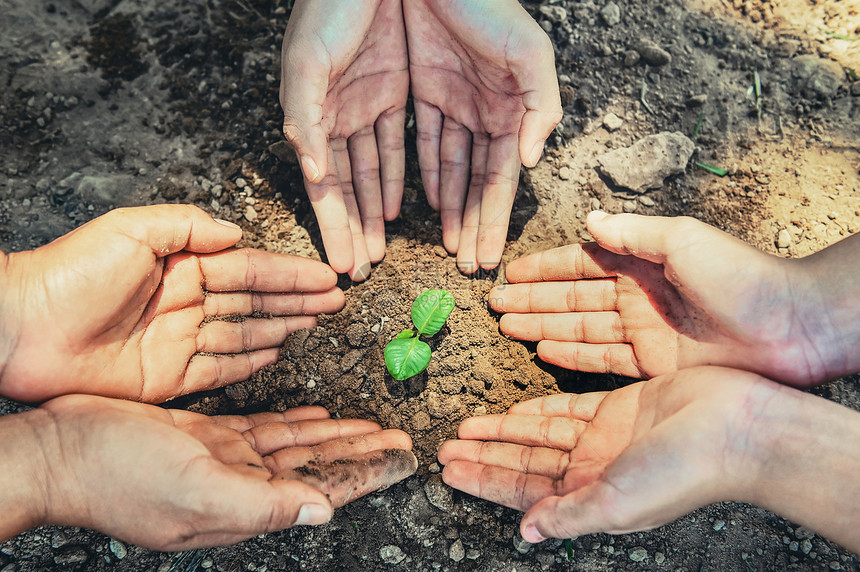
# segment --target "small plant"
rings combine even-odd
[[[439,332],[454,308],[455,302],[453,295],[444,289],[425,290],[412,303],[411,318],[416,330],[403,330],[385,346],[384,358],[388,370],[395,379],[404,380],[421,372],[428,366],[431,358],[431,348],[427,343],[421,340],[420,336],[432,336]]]

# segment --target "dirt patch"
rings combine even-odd
[[[489,290],[503,281],[504,263],[523,254],[590,238],[583,224],[589,210],[696,216],[779,256],[801,257],[860,229],[860,40],[860,16],[853,2],[790,0],[615,0],[616,12],[603,3],[560,1],[523,3],[553,38],[566,116],[538,167],[523,172],[501,271],[463,277],[440,246],[440,221],[423,198],[414,147],[415,129],[409,128],[406,190],[402,216],[387,226],[388,254],[363,284],[343,282],[348,304],[340,314],[322,317],[318,329],[295,333],[284,346],[281,361],[236,386],[177,400],[171,404],[209,413],[257,411],[318,403],[342,417],[365,417],[412,434],[419,463],[417,476],[339,509],[330,525],[271,534],[229,547],[176,555],[142,550],[85,530],[51,527],[31,531],[0,545],[0,570],[78,569],[83,570],[252,570],[549,570],[691,570],[858,569],[858,557],[805,529],[755,507],[731,503],[712,505],[655,531],[617,536],[596,535],[529,546],[516,534],[520,515],[449,489],[440,481],[434,452],[466,416],[501,412],[518,401],[558,391],[611,390],[631,380],[562,370],[537,360],[534,346],[505,339],[486,301]],[[319,258],[322,244],[294,159],[283,150],[277,94],[280,42],[291,2],[275,0],[83,0],[73,3],[6,0],[0,65],[0,248],[6,251],[37,247],[115,206],[188,201],[244,227],[246,245]],[[597,169],[596,156],[662,131],[682,131],[697,147],[686,172],[641,195],[608,187]],[[403,383],[386,374],[381,353],[387,341],[407,326],[413,296],[430,287],[452,290],[458,304],[444,329],[430,340],[434,356],[427,371]],[[860,410],[857,375],[817,388],[820,395]],[[719,178],[694,165],[698,162],[723,168],[729,173]],[[19,411],[20,405],[3,400],[2,412]]]

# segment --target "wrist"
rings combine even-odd
[[[50,450],[53,446],[55,432],[50,415],[39,409],[0,417],[0,474],[5,475],[0,497],[0,540],[4,540],[33,527],[48,523],[50,498],[49,467]]]
[[[16,344],[16,338],[14,325],[16,321],[11,312],[15,306],[11,301],[14,289],[10,275],[10,267],[11,257],[0,251],[0,386],[2,386],[3,375],[7,364],[10,359]]]

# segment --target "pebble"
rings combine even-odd
[[[629,200],[624,202],[622,206],[623,212],[628,213],[632,213],[636,211],[638,205],[635,200]]]
[[[473,411],[473,416],[482,416],[487,415],[488,412],[486,406],[482,405],[478,405]]]
[[[514,536],[512,541],[514,547],[518,553],[522,554],[526,554],[532,548],[533,544],[529,543],[530,542],[524,540],[521,535],[517,532]]]
[[[594,197],[590,199],[589,205],[591,210],[600,210],[601,208],[601,204],[600,200]]]
[[[406,555],[399,546],[391,545],[387,545],[380,548],[379,554],[384,563],[393,565],[397,565],[405,559]]]
[[[450,547],[449,551],[449,555],[450,559],[456,562],[462,561],[465,557],[465,549],[461,540],[457,539]]]
[[[687,105],[692,106],[702,106],[706,104],[708,100],[708,94],[698,94],[690,97],[687,101]]]
[[[800,544],[800,549],[803,553],[808,555],[812,549],[812,544],[810,540],[808,539],[804,539]]]
[[[654,558],[655,563],[659,565],[665,562],[665,555],[661,552],[656,552]]]
[[[424,483],[424,491],[429,503],[439,509],[449,514],[454,508],[453,495],[453,489],[444,484],[440,474],[434,474]]]
[[[433,251],[434,253],[437,257],[442,258],[447,258],[448,254],[448,253],[444,247],[440,245],[435,245]]]
[[[619,7],[614,2],[610,2],[601,9],[600,14],[606,24],[610,27],[612,27],[620,23],[621,19],[621,12]]]
[[[347,341],[351,347],[358,348],[362,346],[366,332],[366,328],[361,322],[353,322],[346,328],[346,335]]]
[[[662,66],[671,63],[672,59],[671,55],[665,50],[650,41],[643,41],[636,49],[643,61],[648,64],[654,66]]]
[[[714,531],[718,531],[722,530],[725,526],[726,525],[725,521],[721,520],[718,520],[714,522],[713,529]]]
[[[343,372],[347,372],[351,369],[360,361],[362,354],[358,349],[352,350],[346,353],[340,361],[340,365]]]
[[[642,562],[648,558],[648,553],[646,549],[641,547],[637,547],[632,550],[629,554],[630,559],[635,562]]]
[[[244,212],[244,218],[249,222],[253,222],[257,221],[258,217],[258,213],[257,212],[252,205],[247,205]]]
[[[84,563],[88,560],[88,554],[85,549],[78,547],[73,547],[64,550],[54,555],[53,559],[56,564],[62,566],[72,566]]]
[[[437,462],[431,463],[428,468],[428,471],[432,474],[437,474],[441,472],[441,468],[439,464]]]
[[[615,185],[640,193],[649,189],[661,187],[664,179],[672,175],[683,173],[695,149],[695,144],[681,132],[663,132],[642,138],[629,147],[612,150],[596,158],[601,171],[613,181]]]
[[[118,560],[122,560],[127,554],[127,550],[124,544],[117,540],[112,538],[109,542],[109,548],[111,552],[115,555]]]
[[[790,234],[787,229],[783,229],[779,231],[777,239],[777,244],[778,248],[788,248],[791,244],[791,238]]]
[[[313,389],[317,386],[316,381],[312,380],[311,380],[306,383],[306,387],[309,389]]]
[[[558,169],[558,177],[562,180],[569,180],[571,176],[571,171],[569,167],[565,166],[562,167]]]
[[[641,58],[638,52],[634,50],[628,50],[624,52],[624,58],[623,62],[625,67],[630,67],[634,66],[639,62]]]
[[[656,203],[652,198],[645,195],[641,195],[638,199],[640,203],[644,206],[648,207],[652,207],[656,205]]]
[[[612,132],[617,130],[622,126],[624,121],[619,117],[615,114],[610,112],[603,119],[603,125],[608,131]]]

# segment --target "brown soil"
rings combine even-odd
[[[492,286],[503,283],[503,270],[473,277],[463,276],[441,246],[440,223],[423,198],[410,126],[406,192],[402,216],[387,226],[388,253],[364,284],[342,283],[348,301],[342,313],[321,317],[318,329],[295,333],[284,346],[281,361],[241,384],[170,403],[206,413],[259,411],[318,403],[342,417],[364,417],[411,433],[420,465],[416,477],[338,509],[329,526],[291,530],[189,555],[163,554],[129,546],[122,560],[108,538],[90,531],[52,527],[31,531],[0,545],[0,570],[165,570],[185,558],[175,569],[254,570],[551,570],[707,570],[858,569],[858,556],[764,510],[731,502],[712,505],[655,531],[617,536],[591,535],[570,542],[571,553],[560,540],[529,547],[516,534],[520,514],[450,490],[439,479],[434,452],[466,416],[500,412],[520,400],[561,391],[609,390],[631,381],[624,378],[565,371],[539,361],[532,346],[504,338],[486,300]],[[799,258],[860,230],[860,42],[840,38],[860,36],[860,14],[855,3],[831,0],[618,0],[621,24],[609,27],[600,14],[603,3],[556,1],[523,3],[548,31],[555,45],[566,116],[540,165],[523,173],[503,263],[523,254],[589,238],[583,223],[588,210],[695,216],[777,255]],[[115,206],[188,201],[244,226],[246,245],[320,258],[321,243],[295,161],[282,149],[277,89],[279,44],[291,2],[275,0],[82,0],[72,3],[37,0],[3,0],[4,33],[0,39],[0,146],[0,250],[37,247]],[[660,131],[680,131],[693,138],[698,148],[686,173],[641,196],[610,188],[595,169],[597,155]],[[434,358],[425,373],[400,383],[385,372],[381,351],[389,339],[408,325],[413,296],[426,288],[447,288],[458,302],[445,328],[430,340]],[[860,410],[857,375],[817,388],[816,393]],[[671,53],[671,63],[656,67],[633,61],[636,46],[647,39]],[[693,165],[696,161],[726,168],[730,174],[720,179]],[[760,111],[750,90],[757,71],[763,84]],[[601,123],[610,111],[625,121],[611,133]],[[541,7],[567,10],[564,21],[541,12]],[[777,235],[788,229],[791,245],[777,248]],[[1,412],[20,411],[23,406],[5,401]],[[398,565],[385,563],[398,551],[406,556]],[[462,547],[466,558],[451,559]]]

